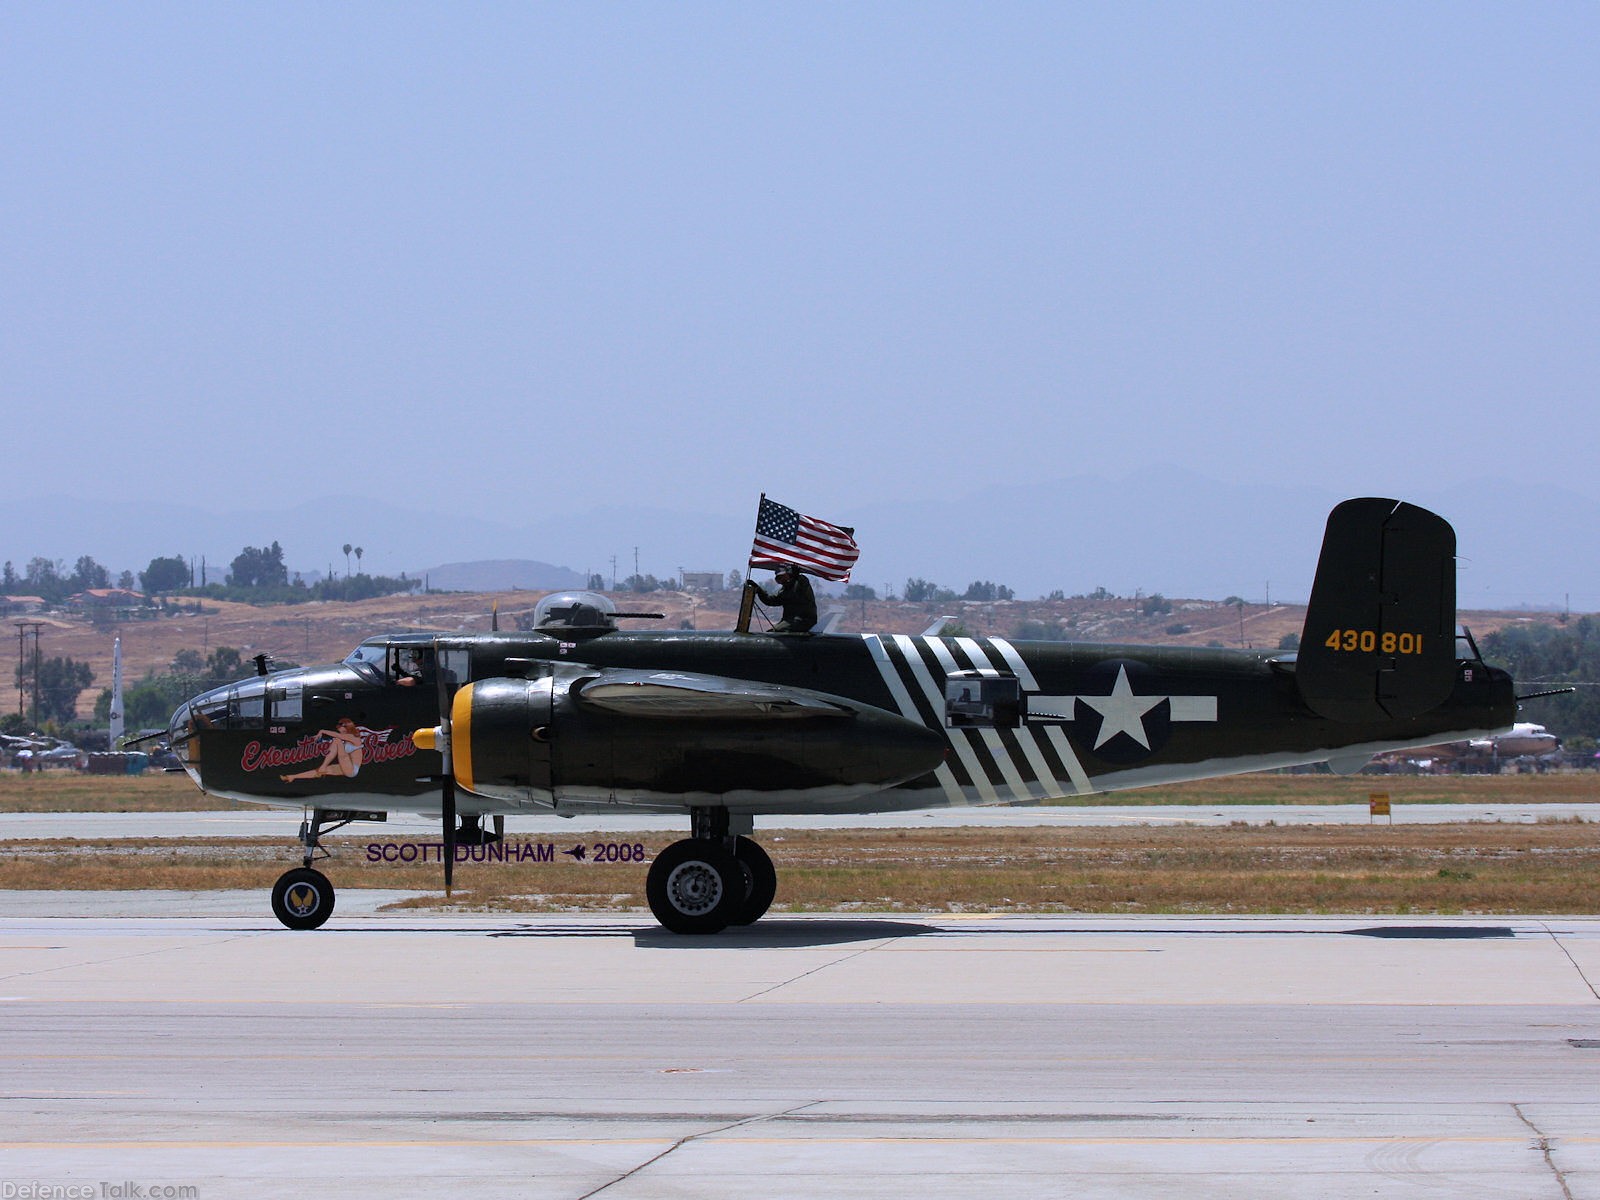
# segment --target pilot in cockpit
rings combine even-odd
[[[411,648],[396,659],[395,683],[400,686],[416,686],[423,681],[424,666],[421,652]]]

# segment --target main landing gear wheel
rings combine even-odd
[[[289,870],[279,878],[272,889],[271,902],[274,913],[283,925],[291,929],[315,929],[325,923],[333,911],[335,902],[334,888],[326,876],[314,869],[302,867]]]
[[[671,844],[650,865],[646,883],[647,898],[653,913],[664,928],[679,934],[702,934],[719,932],[734,920],[747,894],[745,870],[720,841],[690,837]]]
[[[760,919],[768,910],[775,896],[777,881],[775,868],[770,857],[760,844],[746,837],[741,836],[736,839],[734,854],[746,878],[746,894],[729,923],[733,925],[749,925]]]

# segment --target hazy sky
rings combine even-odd
[[[840,521],[856,506],[1037,482],[1041,504],[1082,511],[1118,498],[1059,495],[1051,480],[1177,463],[1218,480],[1398,495],[1465,484],[1486,473],[1600,497],[1592,434],[1600,353],[1600,8],[1590,4],[918,4],[7,4],[0,8],[0,377],[8,428],[0,500],[51,494],[248,509],[337,495],[384,497],[431,509],[532,514],[623,502],[742,514],[760,491]]]

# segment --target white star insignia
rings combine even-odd
[[[1134,693],[1125,665],[1119,664],[1116,679],[1109,695],[1047,696],[1032,693],[1029,698],[1030,712],[1042,719],[1071,720],[1075,704],[1079,701],[1102,715],[1101,725],[1093,748],[1097,750],[1118,734],[1125,734],[1145,750],[1152,749],[1143,719],[1164,701],[1170,705],[1170,719],[1174,722],[1215,722],[1217,718],[1217,696],[1138,695]]]
[[[1148,751],[1150,745],[1143,723],[1144,715],[1168,698],[1161,696],[1137,696],[1133,693],[1125,666],[1119,666],[1117,678],[1110,695],[1104,697],[1080,696],[1081,701],[1101,714],[1103,719],[1094,747],[1098,749],[1118,733],[1125,733]]]

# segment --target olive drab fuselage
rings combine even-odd
[[[1343,759],[1488,733],[1511,725],[1516,709],[1509,677],[1472,657],[1458,658],[1446,700],[1424,714],[1396,719],[1335,721],[1311,711],[1297,688],[1295,656],[1262,652],[893,635],[776,635],[607,629],[579,633],[373,638],[343,663],[274,673],[199,696],[174,715],[172,738],[195,780],[208,793],[267,804],[435,812],[441,755],[416,744],[414,733],[438,721],[441,665],[469,725],[456,743],[476,768],[459,801],[464,812],[680,810],[717,803],[752,815],[815,812],[879,812],[956,805],[1032,802],[1268,768]],[[355,763],[333,754],[341,723],[360,743]],[[413,650],[425,661],[424,676],[405,681],[398,664]]]

